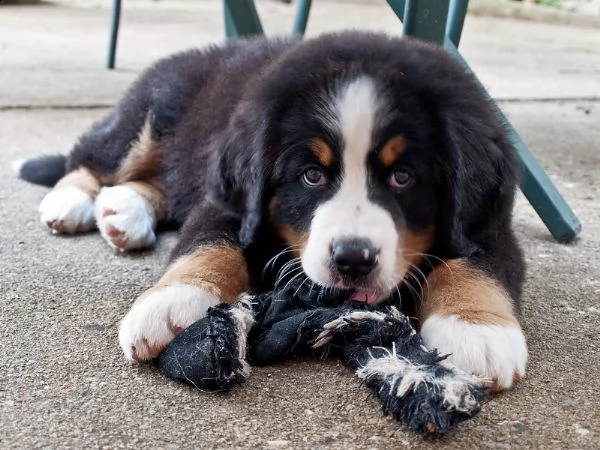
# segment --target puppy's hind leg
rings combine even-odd
[[[91,171],[83,167],[69,173],[60,179],[51,192],[46,195],[39,206],[40,219],[43,224],[47,225],[53,234],[71,234],[89,231],[95,227],[94,210],[94,201],[100,190],[100,183],[98,179]]]
[[[132,250],[152,247],[156,240],[155,230],[158,222],[165,217],[165,198],[160,184],[157,180],[129,182],[111,187],[104,187],[98,196],[95,206],[96,221],[102,236],[110,246],[121,251]]]
[[[158,222],[165,218],[166,210],[166,204],[162,184],[158,179],[160,175],[162,165],[159,141],[153,134],[150,115],[139,133],[138,139],[134,143],[118,169],[112,180],[112,186],[102,188],[96,200],[95,209],[96,221],[101,234],[110,246],[122,251],[146,248],[153,246],[156,240],[155,231]]]

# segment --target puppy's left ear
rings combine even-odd
[[[444,217],[449,222],[443,227],[451,233],[446,237],[450,252],[456,257],[472,256],[484,250],[483,246],[495,229],[502,229],[509,226],[510,218],[520,172],[520,167],[516,152],[507,135],[505,127],[496,116],[481,94],[473,92],[470,99],[462,99],[461,104],[441,111],[444,130],[444,138],[450,158],[447,186],[447,194]]]

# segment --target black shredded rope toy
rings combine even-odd
[[[250,374],[250,365],[267,365],[293,355],[317,353],[338,356],[345,365],[352,369],[361,380],[376,393],[384,412],[407,424],[410,429],[428,435],[440,434],[451,430],[460,422],[474,416],[480,410],[482,401],[489,389],[487,381],[465,373],[448,363],[436,350],[428,350],[406,316],[393,307],[372,307],[363,302],[348,301],[348,292],[323,290],[304,279],[288,284],[282,289],[259,295],[242,295],[234,305],[221,304],[208,310],[207,316],[187,328],[177,336],[155,361],[165,376],[192,384],[204,390],[223,391],[243,382]]]

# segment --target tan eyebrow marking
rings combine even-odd
[[[403,136],[396,136],[387,141],[379,153],[379,157],[385,167],[388,167],[395,163],[405,150],[406,148],[406,142]]]
[[[330,167],[333,162],[333,153],[331,149],[321,138],[315,138],[310,141],[310,148],[320,162],[324,167]]]

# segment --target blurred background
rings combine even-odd
[[[127,0],[123,2],[115,72],[104,71],[109,37],[112,0],[53,0],[40,2],[32,0],[1,0],[0,5],[0,107],[52,104],[57,105],[111,105],[144,67],[161,57],[180,50],[222,41],[224,37],[222,0]],[[600,95],[600,87],[589,76],[600,77],[600,43],[597,39],[600,26],[600,0],[553,0],[525,1],[503,0],[471,0],[460,49],[495,98],[530,97],[571,97],[586,94]],[[401,33],[402,26],[384,0],[314,0],[306,35],[348,28],[356,28]],[[266,32],[270,35],[290,33],[296,5],[274,0],[258,0],[257,5]],[[568,64],[563,62],[560,55],[568,55]]]

